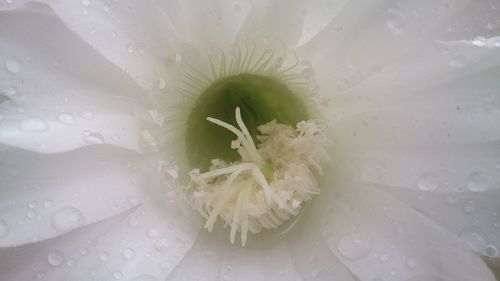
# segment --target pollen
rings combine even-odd
[[[323,173],[322,168],[329,158],[326,148],[328,140],[324,132],[325,123],[316,119],[298,122],[295,127],[278,123],[274,120],[258,127],[259,133],[256,137],[259,142],[258,147],[254,141],[242,118],[239,106],[235,111],[237,127],[217,119],[208,116],[207,120],[232,132],[237,137],[232,142],[230,148],[236,150],[241,159],[230,163],[220,159],[212,159],[210,169],[202,174],[198,168],[189,172],[191,181],[189,187],[191,203],[206,219],[204,227],[211,232],[219,218],[225,226],[230,228],[230,240],[233,244],[239,232],[241,244],[245,246],[249,232],[254,233],[260,232],[264,229],[276,229],[286,221],[298,215],[307,202],[315,195],[319,193],[318,179]]]

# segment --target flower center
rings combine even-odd
[[[225,128],[206,121],[207,117],[214,118],[229,124],[236,125],[235,108],[240,107],[241,115],[247,129],[254,142],[260,143],[256,137],[259,133],[257,127],[274,120],[281,124],[294,126],[300,121],[309,119],[309,114],[305,105],[285,84],[274,78],[256,74],[245,73],[218,79],[213,83],[198,97],[193,109],[189,115],[186,134],[186,141],[188,149],[187,154],[191,167],[199,168],[203,170],[208,169],[212,159],[220,159],[230,162],[238,160],[240,157],[236,150],[230,149],[234,134]]]

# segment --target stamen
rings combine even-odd
[[[323,148],[327,140],[323,132],[324,127],[314,121],[303,121],[297,124],[297,129],[272,121],[257,128],[262,134],[256,138],[262,142],[257,147],[241,116],[241,112],[238,106],[234,112],[239,129],[232,125],[218,119],[208,117],[207,120],[228,130],[235,134],[237,138],[235,148],[242,158],[238,161],[228,164],[222,160],[214,159],[210,171],[203,173],[196,169],[190,172],[192,187],[195,188],[193,199],[194,205],[207,219],[204,227],[212,231],[219,216],[230,229],[230,242],[234,243],[237,232],[241,232],[241,244],[245,246],[249,232],[257,233],[263,228],[267,229],[276,228],[291,217],[298,214],[303,203],[309,201],[313,195],[320,192],[315,178],[321,170],[321,166],[328,157]]]

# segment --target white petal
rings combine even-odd
[[[34,279],[42,277],[46,280],[79,280],[83,278],[87,280],[136,280],[136,278],[148,276],[148,281],[157,280],[164,280],[169,273],[183,257],[194,241],[193,235],[198,231],[178,210],[161,208],[161,211],[171,211],[166,213],[156,212],[159,208],[149,205],[144,205],[108,220],[91,225],[74,231],[68,234],[45,241],[13,248],[6,248],[0,249],[0,266],[2,277],[12,281]]]
[[[351,176],[364,181],[408,189],[442,192],[459,191],[467,191],[481,192],[500,188],[500,177],[499,173],[500,165],[500,145],[496,142],[473,145],[438,145],[430,147],[423,146],[410,148],[406,147],[398,147],[343,153],[337,156],[345,163],[351,166],[343,170],[349,172]]]
[[[383,189],[406,203],[456,234],[468,244],[472,250],[485,256],[498,257],[500,248],[500,190],[498,189],[485,192],[469,192],[437,193],[405,190],[386,186],[382,186]]]
[[[478,256],[471,252],[467,246],[453,234],[426,217],[371,185],[342,179],[340,175],[328,175],[323,186],[321,195],[311,211],[319,218],[319,231],[324,237],[331,251],[344,261],[345,265],[361,280],[372,280],[377,277],[386,280],[421,280],[495,280],[490,271]],[[426,275],[428,279],[422,278]]]
[[[168,16],[171,20],[179,36],[186,42],[207,43],[217,43],[222,45],[225,43],[233,43],[237,33],[247,16],[252,4],[241,1],[236,2],[227,0],[212,0],[206,1],[184,0],[166,1],[168,0],[157,0],[158,4]]]
[[[106,1],[102,0],[82,1],[73,1],[58,0],[54,1],[46,1],[66,25],[99,52],[127,73],[144,89],[158,89],[158,81],[166,75],[166,67],[175,54],[175,47],[179,44],[176,33],[170,21],[160,8],[153,0],[137,1],[126,0],[122,1]]]
[[[140,89],[125,74],[105,60],[70,31],[44,6],[10,11],[0,11],[0,64],[0,93],[2,97],[0,107],[0,143],[42,152],[55,152],[68,150],[91,143],[112,143],[134,149],[138,148],[138,131],[136,118],[141,115],[145,98]]]
[[[494,9],[484,9],[485,3],[462,1],[441,1],[435,2],[431,5],[415,0],[400,2],[381,0],[368,3],[349,2],[323,31],[301,49],[302,57],[310,59],[315,67],[320,84],[329,86],[328,90],[342,88],[354,84],[391,64],[397,65],[403,59],[408,56],[415,56],[418,52],[425,51],[433,42],[463,39],[472,39],[476,36],[482,36],[489,37],[500,32],[496,30],[489,30],[483,21],[493,23],[497,22],[499,12]],[[463,20],[472,25],[466,29],[462,28],[450,31],[449,27],[454,27]],[[403,68],[402,73],[416,74],[413,68]],[[428,74],[420,77],[416,86],[422,85],[421,80],[432,76]],[[478,18],[482,22],[470,23],[470,18]],[[413,63],[420,64],[416,58]],[[445,58],[446,54],[441,55]]]
[[[287,237],[287,245],[289,253],[293,260],[293,265],[300,276],[305,280],[325,280],[323,281],[331,280],[354,281],[358,280],[349,270],[337,256],[333,254],[329,248],[327,243],[322,235],[317,230],[317,222],[318,218],[313,216],[313,212],[306,212],[300,220],[298,224],[292,228]]]
[[[302,35],[303,19],[306,9],[306,5],[305,1],[300,1],[296,0],[290,1],[264,1],[255,5],[252,8],[239,33],[242,39],[250,39],[258,42],[267,41],[272,44],[276,44],[277,48],[284,47],[292,47],[297,45]]]
[[[14,149],[8,149],[1,152],[2,165],[0,171],[1,185],[0,204],[1,210],[0,219],[7,230],[0,238],[0,245],[7,246],[17,245],[32,241],[37,241],[58,235],[80,226],[104,219],[152,198],[166,201],[164,196],[172,187],[161,181],[154,161],[150,161],[132,151],[106,145],[95,145],[60,154],[40,154]]]

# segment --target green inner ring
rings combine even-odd
[[[238,128],[235,118],[235,108],[240,107],[243,120],[254,140],[258,144],[256,137],[259,133],[257,127],[275,119],[279,123],[295,126],[300,121],[309,119],[309,113],[305,104],[301,98],[295,94],[283,83],[276,78],[253,74],[240,74],[219,79],[207,88],[198,98],[193,109],[188,118],[186,135],[187,151],[186,151],[191,168],[199,168],[203,171],[210,167],[210,160],[218,158],[230,162],[235,161],[240,158],[236,150],[231,149],[231,141],[236,139],[235,135],[226,129],[207,121],[206,117],[212,117],[233,125]]]

